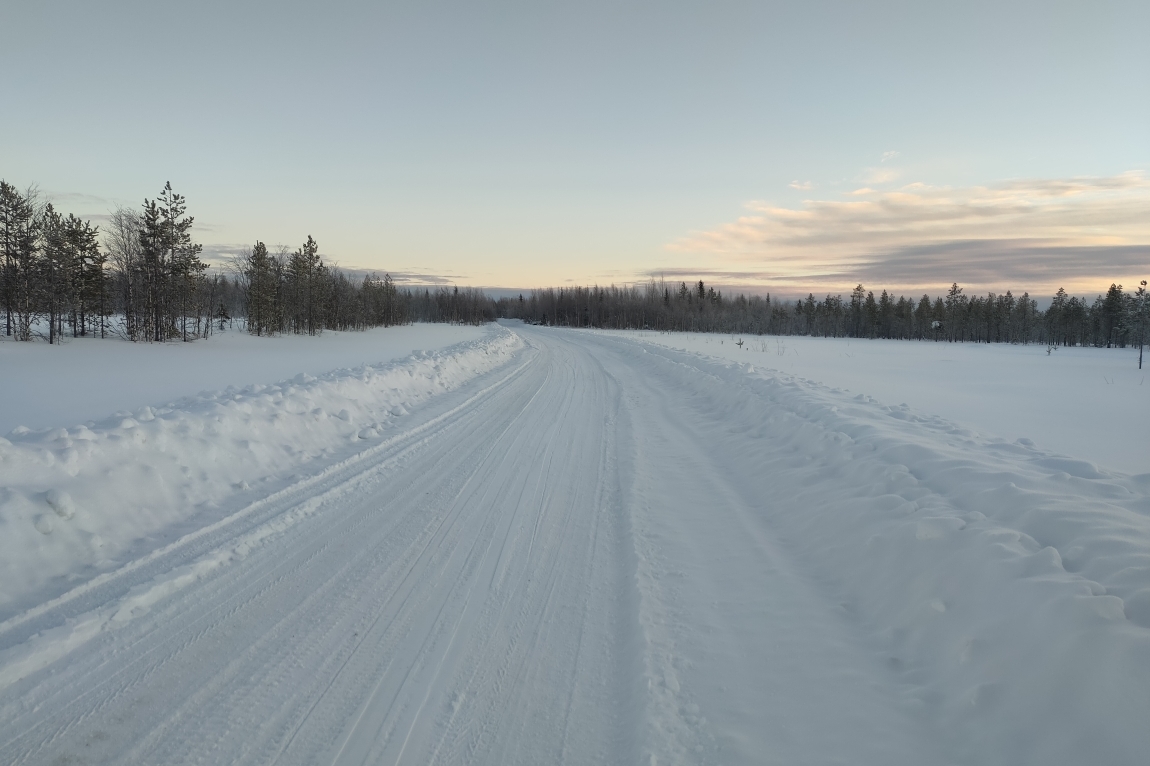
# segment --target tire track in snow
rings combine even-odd
[[[1112,657],[1142,658],[1141,626],[1123,623],[1104,587],[1071,571],[1074,549],[1058,542],[1067,563],[1037,543],[1086,518],[1082,546],[1110,553],[1079,564],[1121,593],[1139,552],[1116,547],[1119,528],[1138,538],[1135,483],[1071,476],[1076,466],[996,445],[811,385],[584,332],[522,328],[528,345],[515,372],[411,414],[435,424],[321,480],[299,485],[242,522],[201,536],[199,541],[0,630],[12,642],[91,610],[217,550],[236,553],[159,597],[117,629],[104,631],[0,694],[0,760],[281,763],[815,763],[836,762],[928,763],[1069,762],[1089,745],[1119,764],[1136,726],[1099,719],[1095,697],[1028,697],[993,676],[1006,656],[1039,672],[1072,665],[1032,660],[1086,636],[1116,650],[1101,658],[1069,653],[1093,670]],[[1020,654],[999,628],[1077,611],[1091,618]],[[1041,727],[1060,703],[1080,711],[1112,739],[1073,740],[1074,726]],[[979,602],[1006,595],[1023,608],[989,615]],[[1037,732],[1052,742],[1031,753],[1017,744]],[[997,503],[998,527],[974,509]],[[1062,506],[1092,502],[1089,518]],[[1148,664],[1128,663],[1135,682]]]
[[[108,756],[139,761],[324,762],[336,751],[350,703],[367,698],[378,681],[393,678],[382,705],[373,705],[373,724],[354,733],[373,754],[385,753],[408,732],[404,761],[423,762],[440,742],[439,759],[446,763],[494,761],[535,762],[576,714],[589,746],[603,752],[595,726],[613,727],[610,686],[599,668],[581,668],[583,641],[590,630],[601,644],[611,644],[610,624],[589,606],[619,586],[610,567],[584,579],[568,566],[572,560],[611,562],[618,540],[585,533],[598,520],[596,467],[604,466],[602,428],[580,423],[580,407],[587,403],[570,375],[586,362],[545,349],[516,376],[444,423],[379,470],[355,473],[340,490],[323,497],[305,517],[254,546],[247,554],[154,606],[149,613],[75,651],[52,677],[31,685],[39,700],[4,709],[21,721],[21,733],[0,748],[0,756],[30,745],[21,758]],[[507,717],[512,710],[553,724],[508,749],[509,739],[523,733]],[[464,700],[455,720],[486,721],[482,729],[468,727],[462,751],[448,735],[451,701]],[[501,659],[501,681],[476,676],[469,658]],[[590,689],[577,688],[573,681],[580,674],[599,679]],[[405,685],[397,674],[424,681],[438,673],[438,683]],[[567,759],[586,762],[586,748],[567,749]],[[83,699],[63,699],[76,684],[87,688]],[[166,700],[153,695],[161,688],[181,690]],[[32,731],[47,724],[54,734],[37,738]],[[566,472],[591,460],[591,471]],[[491,438],[493,424],[503,429],[501,438]],[[378,493],[398,490],[381,504]],[[37,713],[54,708],[47,721]]]
[[[348,486],[363,482],[366,475],[378,470],[384,470],[425,445],[430,439],[425,433],[430,427],[439,431],[458,429],[461,423],[470,422],[474,417],[470,412],[483,397],[488,396],[517,375],[518,370],[473,396],[466,402],[441,416],[389,441],[394,448],[390,454],[378,448],[368,451],[372,453],[384,452],[383,459],[376,465],[365,468],[362,464],[367,455],[362,454],[343,462],[355,467],[352,472],[345,472],[327,486],[321,485],[322,492],[337,498],[348,490]],[[206,533],[202,530],[189,536],[184,540],[169,546],[166,550],[172,553],[182,553],[182,544],[197,543],[214,535],[221,536],[220,530],[223,525],[214,525]],[[278,494],[290,503],[298,501],[300,493],[316,483],[312,480],[306,480]],[[145,575],[152,573],[139,563],[125,567],[120,571],[120,575],[134,575],[143,570]],[[83,596],[93,588],[103,587],[108,578],[103,582],[83,586],[74,596]],[[144,563],[162,571],[164,567],[155,565],[162,556],[150,555]],[[338,473],[328,468],[322,476],[330,476]],[[130,585],[117,584],[120,590],[130,590]],[[73,599],[63,597],[57,601],[67,604]],[[236,515],[241,518],[250,512],[250,508]],[[462,420],[452,419],[462,413],[468,415]],[[308,557],[313,557],[321,551],[316,549]],[[175,655],[168,655],[164,661],[170,660]],[[264,505],[267,501],[261,501],[257,506]],[[181,556],[180,561],[187,559]]]
[[[1143,722],[1150,713],[1150,612],[1140,606],[1150,602],[1150,532],[1147,476],[1110,475],[1080,461],[1044,454],[1028,443],[981,437],[943,421],[803,380],[653,346],[634,338],[586,338],[631,379],[623,387],[674,403],[658,417],[640,402],[632,414],[655,434],[673,431],[663,457],[674,459],[698,450],[693,466],[679,472],[716,485],[702,500],[716,513],[709,529],[691,529],[688,495],[662,492],[670,513],[657,514],[635,501],[636,543],[651,555],[639,567],[647,606],[657,607],[643,625],[688,670],[660,722],[706,717],[724,722],[733,734],[722,760],[760,762],[764,751],[781,763],[869,760],[858,746],[912,745],[882,762],[1021,763],[1141,763],[1150,744]],[[705,669],[775,682],[792,706],[812,713],[740,758],[731,751],[785,721],[792,712],[766,699],[747,703],[767,725],[739,721],[720,688],[707,690]],[[791,626],[805,623],[813,636],[806,646],[792,639],[790,684],[784,670],[708,657],[706,633],[735,638],[740,614],[776,653]],[[757,576],[763,584],[798,576],[795,590],[820,609],[803,609],[770,592],[748,594],[742,584],[756,569],[733,555],[743,542],[727,530],[744,529],[762,544],[757,559],[780,557],[780,565]],[[744,596],[717,612],[729,627],[708,626],[707,580],[726,567],[737,573],[728,590]],[[677,473],[660,466],[649,469],[651,494]],[[831,679],[817,672],[852,654],[857,658]],[[892,713],[861,726],[858,709]],[[835,710],[850,688],[862,704]],[[826,643],[827,655],[812,662],[810,648]],[[755,617],[747,609],[773,601],[777,605]],[[755,691],[741,682],[730,686],[746,697]],[[694,568],[680,564],[707,547]],[[811,722],[819,723],[807,737],[794,739]]]

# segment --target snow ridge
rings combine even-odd
[[[203,393],[160,408],[144,407],[134,412],[121,412],[95,425],[35,432],[20,427],[0,441],[0,615],[13,614],[56,581],[74,581],[82,570],[91,575],[114,568],[129,545],[141,538],[178,534],[178,525],[200,514],[214,514],[249,495],[258,496],[262,485],[333,461],[379,442],[411,407],[505,364],[523,345],[521,338],[505,330],[493,330],[487,337],[434,352],[417,352],[398,362],[338,370],[316,377],[305,374],[274,384]]]
[[[905,688],[905,710],[930,722],[935,740],[960,763],[1136,763],[1150,747],[1146,723],[1150,669],[1150,474],[1127,476],[1040,450],[1031,443],[985,439],[935,417],[921,417],[905,406],[891,407],[808,380],[638,342],[649,353],[629,354],[644,374],[691,394],[692,423],[726,447],[714,456],[734,487],[760,509],[759,520],[829,600],[839,599],[845,621],[859,627]]]

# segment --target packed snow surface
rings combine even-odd
[[[893,404],[881,375],[824,383],[752,360],[675,349],[652,337],[507,325],[464,344],[383,364],[216,394],[56,433],[17,434],[0,447],[0,556],[52,577],[5,570],[0,645],[0,762],[147,763],[1142,764],[1150,746],[1150,474],[1121,472],[1067,450],[969,427],[913,404]],[[131,539],[132,523],[150,532]]]

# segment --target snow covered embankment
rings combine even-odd
[[[96,425],[39,432],[18,429],[0,442],[0,613],[9,612],[54,579],[86,569],[91,572],[108,570],[129,544],[197,514],[221,506],[263,480],[288,477],[312,461],[327,462],[378,441],[388,430],[388,422],[413,406],[506,363],[524,343],[517,335],[502,329],[488,337],[434,352],[417,352],[399,362],[334,371],[317,378],[302,374],[274,385],[256,385],[192,397],[158,409],[145,407],[134,413],[121,413]]]
[[[1103,472],[1091,464],[1041,451],[1030,442],[985,439],[943,420],[801,379],[647,345],[637,358],[649,376],[677,383],[701,416],[701,426],[726,445],[715,457],[738,478],[731,483],[762,508],[760,519],[793,559],[842,609],[843,619],[862,628],[903,687],[908,708],[932,723],[932,736],[956,763],[1142,763],[1150,749],[1150,527],[1150,473],[1133,476]]]

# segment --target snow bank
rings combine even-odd
[[[261,482],[333,460],[359,445],[377,442],[410,407],[504,364],[523,342],[507,330],[493,328],[483,337],[436,352],[416,352],[403,361],[338,370],[316,377],[303,373],[279,383],[203,393],[160,408],[148,406],[85,425],[34,432],[21,426],[0,440],[0,614],[7,612],[55,578],[76,578],[86,567],[89,572],[107,569],[133,540],[156,535],[172,525],[217,507]]]
[[[985,438],[948,421],[800,378],[650,346],[638,357],[648,373],[690,391],[699,420],[726,444],[713,455],[736,479],[732,486],[761,510],[760,518],[820,590],[841,603],[843,620],[863,627],[905,692],[907,704],[935,729],[933,736],[957,763],[1141,763],[1150,748],[1150,473],[1127,477],[1037,449],[1031,441]]]
[[[868,395],[889,405],[907,404],[918,411],[937,415],[975,431],[1014,440],[1025,437],[1045,449],[1080,458],[1108,468],[1134,474],[1150,472],[1150,429],[1144,425],[1150,413],[1150,368],[1137,370],[1137,349],[1059,348],[1048,354],[1045,345],[967,344],[858,339],[603,331],[607,334],[635,338],[658,345],[745,363]]]
[[[326,331],[320,336],[288,335],[258,338],[232,329],[192,343],[130,343],[116,338],[66,338],[59,347],[42,342],[22,343],[0,338],[0,435],[20,426],[39,429],[99,420],[118,410],[134,410],[144,405],[158,406],[205,391],[272,383],[303,373],[317,375],[336,369],[399,360],[415,351],[442,348],[483,337],[483,328],[442,324],[419,324],[350,332]]]

